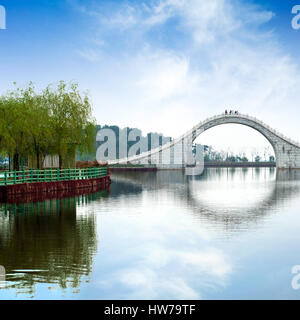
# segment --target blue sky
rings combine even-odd
[[[233,0],[147,0],[143,1],[105,0],[41,0],[37,1],[19,0],[0,0],[7,12],[7,30],[0,30],[0,64],[1,68],[0,93],[5,92],[15,80],[20,86],[32,80],[39,87],[62,80],[77,80],[83,90],[89,90],[93,102],[94,114],[100,124],[115,124],[138,127],[146,131],[157,131],[176,137],[206,117],[223,112],[226,107],[234,106],[242,112],[256,116],[293,138],[300,140],[298,125],[300,101],[299,97],[300,77],[300,32],[291,28],[291,8],[300,1],[273,0],[263,1]],[[208,142],[223,144],[231,138],[235,129],[228,127],[222,131],[205,135]],[[265,142],[260,136],[253,134],[249,139],[249,131],[241,130],[236,145],[255,144],[263,146]]]

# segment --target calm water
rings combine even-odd
[[[0,204],[0,264],[6,268],[6,279],[0,283],[0,299],[22,299],[26,298],[47,299],[240,299],[248,298],[265,299],[300,299],[300,290],[294,290],[291,285],[293,275],[290,269],[295,265],[300,265],[300,171],[278,171],[271,169],[210,169],[196,179],[188,179],[182,172],[134,173],[113,174],[112,190],[74,198],[16,205]]]

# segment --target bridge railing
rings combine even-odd
[[[96,178],[103,177],[108,175],[108,167],[95,167],[97,168],[73,169],[55,169],[35,170],[13,171],[6,171],[0,174],[0,186],[4,186],[8,185],[28,183],[39,182],[65,181],[68,180],[80,180]]]
[[[272,133],[277,136],[289,143],[295,145],[295,146],[300,148],[300,143],[297,141],[292,139],[281,133],[276,129],[274,129],[265,123],[261,120],[255,117],[251,116],[247,114],[242,114],[238,113],[240,114],[235,114],[227,115],[226,116],[230,117],[243,118],[253,121],[263,126]],[[220,118],[222,118],[226,115],[222,113],[218,115],[208,118],[203,121],[202,121],[192,128],[189,132],[184,135],[183,135],[179,138],[183,138],[203,125],[215,119]]]
[[[251,116],[247,114],[239,114],[235,115],[230,115],[228,116],[247,118],[245,119],[251,120],[261,125],[267,129],[272,133],[282,139],[289,143],[294,145],[299,148],[300,148],[300,144],[299,141],[294,140],[278,131],[278,130],[271,127],[261,120],[255,117]],[[220,116],[224,116],[224,113],[223,115]]]

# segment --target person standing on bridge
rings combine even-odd
[[[229,114],[228,113],[227,108],[225,111],[225,115]]]

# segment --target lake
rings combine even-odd
[[[0,275],[0,299],[300,299],[300,290],[293,289],[292,280],[295,275],[292,271],[293,266],[300,265],[300,252],[298,245],[300,238],[300,171],[278,171],[273,168],[219,169],[209,168],[200,177],[186,177],[183,171],[133,172],[112,173],[112,184],[110,190],[71,198],[54,199],[36,203],[14,204],[0,204],[0,263],[5,269],[5,274]]]

